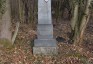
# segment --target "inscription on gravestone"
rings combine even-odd
[[[46,55],[51,54],[57,54],[57,46],[56,41],[53,37],[53,27],[52,22],[51,9],[51,0],[38,0],[38,20],[37,31],[38,35],[37,33],[37,39],[34,40],[33,54],[42,54]]]

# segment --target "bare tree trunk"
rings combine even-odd
[[[76,38],[78,31],[77,27],[78,15],[78,6],[79,8],[78,4],[76,4],[74,9],[74,13],[71,21],[71,27],[72,31],[70,32],[73,34],[69,34],[72,36],[70,38],[73,43],[73,39],[74,41],[78,39]]]
[[[75,28],[76,23],[78,19],[78,7],[79,7],[76,3],[74,10],[74,15],[71,21],[71,26],[73,31]]]
[[[85,14],[82,19],[82,21],[80,27],[80,41],[78,42],[82,42],[84,32],[86,28],[88,22],[90,18],[90,11],[89,6],[91,5],[91,1],[93,0],[88,0],[85,12]]]
[[[73,33],[73,37],[72,37],[73,38],[73,43],[74,43],[74,45],[81,45],[83,40],[83,34],[84,34],[85,29],[89,20],[90,17],[90,10],[89,7],[91,3],[91,0],[87,0],[87,3],[86,3],[85,9],[83,10],[84,15],[80,16],[79,13],[78,13],[80,9],[79,8],[78,6],[79,4],[77,4],[77,6],[76,5],[74,10],[74,16],[71,23],[72,23],[71,26],[72,26],[72,32],[75,32]],[[82,11],[80,13],[82,13]],[[81,17],[81,18],[80,18]],[[79,20],[80,19],[80,20]]]
[[[14,34],[12,38],[12,44],[14,44],[16,38],[18,33],[20,23],[18,21],[16,24],[16,29]]]
[[[11,25],[11,21],[10,8],[10,0],[6,0],[6,7],[5,12],[2,17],[1,22],[1,26],[0,39],[9,39],[7,40],[11,41],[11,33],[10,29]]]

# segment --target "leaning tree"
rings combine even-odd
[[[90,18],[90,12],[92,0],[73,0],[71,1],[69,0],[71,8],[72,8],[72,14],[73,12],[72,17],[71,23],[72,33],[71,38],[73,39],[71,39],[75,46],[76,45],[81,45],[81,43],[83,39],[83,35],[88,22]]]

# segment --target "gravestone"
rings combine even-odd
[[[38,0],[38,22],[37,31],[38,35],[37,33],[37,39],[34,40],[33,54],[41,54],[48,55],[57,54],[57,43],[55,39],[53,37],[53,27],[52,22],[51,9],[51,0]]]

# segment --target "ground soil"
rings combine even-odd
[[[53,22],[54,30],[54,38],[57,39],[58,43],[58,55],[49,56],[37,55],[33,55],[32,47],[33,45],[34,39],[35,39],[37,34],[36,31],[36,25],[33,26],[33,28],[31,24],[27,25],[29,24],[21,24],[16,40],[13,46],[15,46],[12,49],[0,48],[0,64],[93,64],[93,22],[92,20],[89,22],[84,35],[83,45],[81,47],[75,46],[69,42],[69,35],[71,31],[70,25],[70,21],[63,20],[59,20],[59,22]]]

